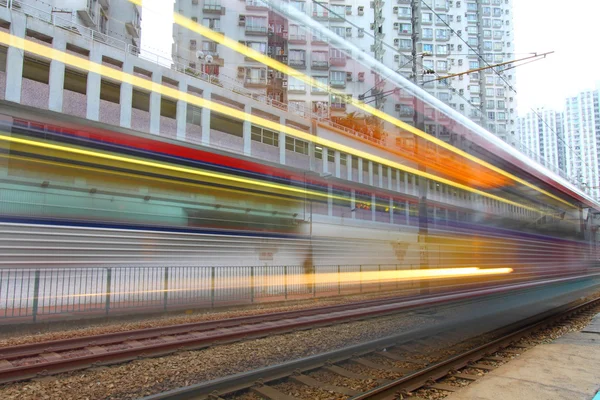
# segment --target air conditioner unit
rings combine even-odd
[[[400,23],[396,22],[393,24],[393,28],[395,29],[399,29],[400,27]]]
[[[395,110],[398,111],[402,110],[401,109],[401,105],[400,104],[396,104],[395,106]]]
[[[288,80],[283,80],[282,82],[282,86],[283,88],[287,88],[288,86]]]
[[[364,72],[359,72],[358,75],[358,81],[360,82],[364,82],[365,76]]]
[[[393,12],[394,14],[398,14],[398,7],[393,7]]]
[[[238,67],[237,70],[237,74],[238,78],[243,78],[245,74],[245,68],[243,67]]]
[[[238,21],[238,25],[241,26],[245,26],[246,21],[246,17],[244,15],[240,15]]]
[[[351,82],[352,80],[352,72],[346,72],[346,80],[347,82]]]

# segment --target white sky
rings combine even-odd
[[[524,53],[556,51],[543,60],[514,69],[517,81],[516,87],[519,114],[525,113],[532,107],[545,106],[557,109],[562,109],[565,97],[575,94],[584,89],[593,88],[600,79],[600,70],[598,66],[600,58],[600,48],[596,45],[600,31],[599,25],[600,7],[600,0],[513,0],[514,36],[516,58],[525,57]],[[160,13],[142,12],[142,48],[147,51],[169,55],[171,51],[173,0],[144,0],[144,4]]]
[[[600,69],[597,64],[600,59],[600,50],[597,44],[599,32],[600,0],[513,0],[513,6],[515,53],[556,51],[544,60],[529,64],[515,69],[517,82],[516,86],[519,115],[534,107],[545,106],[562,110],[565,97],[576,94],[582,90],[595,87],[600,78]]]

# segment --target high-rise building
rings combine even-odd
[[[509,87],[515,84],[513,72],[488,69],[457,77],[435,81],[435,77],[444,76],[511,60],[514,56],[512,34],[512,0],[451,1],[447,0],[399,0],[395,1],[335,0],[320,3],[301,0],[288,0],[290,9],[305,14],[400,74],[418,83],[439,99],[487,128],[512,145],[516,145],[515,122],[516,103]],[[320,82],[354,97],[364,96],[366,101],[392,115],[408,122],[413,121],[412,106],[403,102],[402,93],[387,93],[394,87],[381,76],[354,61],[359,55],[348,56],[345,48],[333,45],[321,32],[308,29],[302,23],[278,14],[264,1],[176,0],[175,11],[258,51],[285,63]],[[288,104],[294,110],[340,115],[346,113],[346,98],[329,94],[320,88],[310,87],[300,80],[287,77],[184,28],[174,25],[173,57],[176,62],[210,74],[222,74],[238,79],[241,85],[267,95],[277,101]],[[425,130],[445,140],[450,133],[431,118],[424,123]],[[212,55],[210,64],[197,55]]]
[[[519,138],[519,149],[524,153],[532,158],[537,160],[545,166],[558,173],[567,174],[566,150],[564,132],[563,113],[548,109],[543,108],[539,108],[534,111],[528,113],[517,120],[517,135]]]
[[[46,0],[42,1],[34,0],[19,0],[22,7],[26,8],[25,12],[33,12],[37,14],[47,14],[52,20],[55,25],[64,25],[70,29],[75,30],[89,28],[88,32],[79,32],[86,37],[89,31],[99,32],[113,39],[119,40],[127,44],[139,49],[141,36],[141,8],[127,0]]]
[[[600,198],[599,164],[600,148],[600,107],[599,103],[600,89],[583,91],[577,95],[566,99],[564,120],[565,136],[567,147],[566,155],[567,169],[570,176],[575,177],[579,184],[591,194],[596,199]]]

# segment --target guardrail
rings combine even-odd
[[[42,317],[48,317],[64,314],[108,315],[112,313],[143,310],[150,311],[164,311],[175,308],[208,308],[273,301],[294,300],[380,290],[384,287],[391,289],[407,283],[381,278],[386,271],[404,269],[411,266],[385,265],[341,265],[308,267],[294,265],[290,266],[248,266],[214,267],[174,266],[166,267],[100,267],[44,269],[0,269],[0,320],[12,319],[37,321]]]

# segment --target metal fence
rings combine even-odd
[[[327,296],[373,291],[400,286],[400,282],[382,278],[386,271],[403,269],[407,266],[373,265],[335,265],[314,267],[296,266],[199,267],[142,267],[31,269],[0,269],[0,319],[37,320],[41,317],[65,314],[87,314],[106,315],[120,311],[137,310],[157,311],[183,307],[198,308]]]

